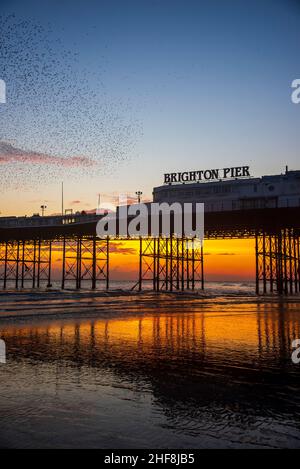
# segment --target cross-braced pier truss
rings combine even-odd
[[[60,274],[61,287],[73,289],[89,288],[94,289],[100,288],[109,289],[110,275],[110,242],[116,240],[128,241],[132,238],[100,238],[92,234],[66,234],[46,240],[41,236],[29,239],[8,239],[0,242],[0,289],[50,287],[54,269],[56,276]],[[204,267],[203,246],[199,240],[194,238],[179,238],[173,235],[168,237],[139,237],[139,269],[137,282],[133,288],[141,290],[147,285],[154,291],[178,291],[204,289]],[[288,295],[300,292],[300,275],[299,230],[291,228],[258,230],[253,233],[248,232],[248,237],[255,238],[256,280],[256,294],[274,293]],[[241,238],[241,233],[231,231],[229,236]],[[218,240],[217,231],[212,237]],[[219,233],[220,238],[225,234]]]
[[[64,237],[62,241],[62,289],[69,287],[79,289],[83,287],[96,289],[100,282],[104,283],[104,288],[109,289],[109,238],[104,239],[100,239],[95,236],[77,236],[68,238]]]
[[[276,292],[280,294],[291,294],[300,292],[299,232],[292,229],[283,229],[275,233],[267,233],[263,231],[257,232],[255,237],[256,243],[256,293],[269,293]]]
[[[0,243],[0,278],[3,288],[33,288],[42,286],[50,286],[51,280],[51,268],[52,246],[52,241],[48,240],[34,239],[35,240],[9,241]]]
[[[204,289],[203,250],[203,246],[199,239],[176,238],[176,237],[140,238],[139,273],[139,280],[135,287],[142,291],[145,282],[151,282],[153,291],[159,291],[164,290],[168,291],[179,290],[194,290],[199,288]]]

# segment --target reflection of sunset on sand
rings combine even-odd
[[[86,320],[82,319],[74,320],[62,319],[60,324],[54,319],[46,324],[37,322],[33,322],[31,326],[24,325],[6,326],[2,334],[4,338],[34,336],[40,339],[47,337],[47,342],[55,344],[59,343],[71,346],[78,342],[82,349],[90,350],[91,345],[100,350],[103,345],[108,346],[114,349],[125,344],[132,349],[136,349],[145,354],[154,348],[169,348],[175,351],[179,349],[201,351],[205,348],[216,347],[216,351],[225,347],[234,350],[235,348],[246,355],[251,348],[251,354],[258,355],[263,350],[271,350],[280,352],[281,342],[285,342],[288,346],[296,337],[300,336],[300,319],[298,315],[298,303],[292,303],[282,306],[272,303],[258,304],[254,303],[218,304],[207,303],[203,305],[197,300],[171,299],[156,304],[160,306],[160,313],[152,314],[150,301],[156,300],[149,294],[140,307],[138,301],[132,306],[128,317],[120,319],[110,318],[111,314],[107,318]],[[120,307],[109,302],[110,313],[114,313],[114,306],[118,312]],[[118,299],[122,303],[128,309],[127,300]]]
[[[299,378],[299,368],[291,363],[291,344],[293,339],[300,336],[300,320],[297,302],[279,303],[274,298],[264,303],[251,299],[233,298],[231,306],[224,298],[191,299],[186,295],[154,295],[149,293],[135,296],[101,298],[99,305],[97,300],[80,298],[64,302],[66,311],[77,311],[77,318],[64,314],[60,318],[30,317],[18,323],[3,319],[0,324],[0,335],[7,344],[9,366],[0,369],[3,383],[2,397],[9,396],[5,409],[1,408],[2,439],[12,431],[22,446],[31,446],[28,420],[20,428],[16,403],[22,405],[35,423],[35,446],[53,446],[75,447],[83,443],[91,447],[136,447],[154,446],[165,447],[253,447],[296,447],[299,442],[300,407],[299,396],[294,394]],[[25,301],[23,308],[34,307],[33,303]],[[55,304],[50,309],[55,314]],[[247,431],[247,442],[243,437]]]

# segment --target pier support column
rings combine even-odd
[[[199,240],[173,237],[158,237],[156,238],[140,238],[139,261],[139,279],[137,283],[133,288],[138,288],[140,291],[145,282],[152,282],[153,291],[172,291],[189,289],[204,288],[203,248]]]
[[[62,241],[63,254],[62,269],[62,289],[67,287],[72,288],[79,289],[83,287],[88,288],[96,289],[100,282],[104,282],[106,290],[109,288],[109,238],[101,239],[95,236],[88,236],[64,237]]]
[[[0,279],[1,283],[0,286],[4,289],[6,289],[7,285],[8,260],[9,244],[8,242],[1,242],[0,245]]]
[[[3,288],[11,287],[12,288],[38,288],[44,284],[49,285],[51,280],[51,241],[45,241],[41,239],[28,240],[8,241],[0,244],[0,280],[3,280]]]
[[[255,241],[256,251],[256,293],[259,294],[261,290],[265,294],[274,292],[287,295],[299,292],[299,235],[294,229],[283,229],[278,232],[274,233],[257,232]]]

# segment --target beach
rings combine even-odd
[[[129,292],[121,289],[110,292],[67,291],[0,293],[0,338],[6,342],[7,363],[0,365],[1,389],[0,409],[1,417],[0,446],[10,448],[51,447],[74,448],[83,447],[106,448],[300,448],[300,399],[299,390],[300,366],[291,361],[292,341],[300,336],[300,318],[299,297],[279,298],[275,296],[257,297],[252,293],[252,285],[212,284],[202,293],[177,293]]]

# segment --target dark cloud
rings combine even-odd
[[[204,252],[205,257],[206,256],[210,255],[219,256],[231,256],[238,255],[238,253],[234,252]]]
[[[112,242],[110,245],[110,253],[116,253],[124,255],[135,255],[136,253],[136,249],[133,247],[128,246],[128,243],[118,242]]]
[[[71,200],[69,204],[72,205],[77,205],[83,203],[79,200],[73,200],[72,202]]]

